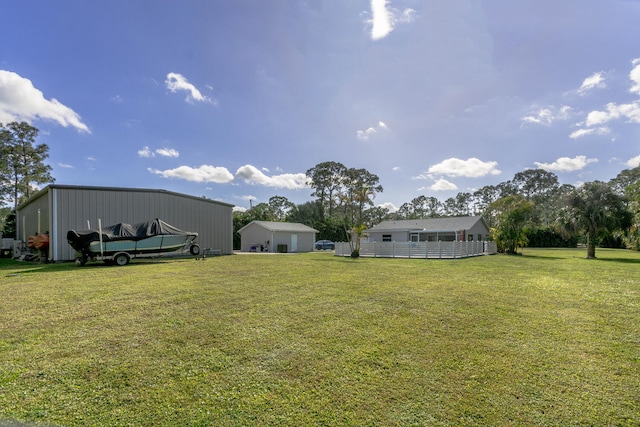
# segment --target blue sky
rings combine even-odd
[[[563,184],[613,179],[623,169],[640,166],[640,1],[632,0],[437,0],[192,0],[176,1],[154,0],[27,0],[4,2],[0,42],[0,123],[26,120],[41,130],[38,142],[49,144],[52,172],[58,184],[154,188],[204,196],[246,208],[278,194],[298,204],[312,199],[305,183],[305,171],[321,162],[334,161],[377,174],[384,189],[374,201],[391,209],[422,195],[446,198],[512,179],[514,174],[529,168],[542,168],[556,173]]]

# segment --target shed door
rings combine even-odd
[[[297,252],[298,248],[298,238],[297,234],[292,234],[291,237],[291,251],[289,252]]]

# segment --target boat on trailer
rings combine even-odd
[[[67,234],[67,241],[76,251],[76,264],[85,265],[87,261],[103,260],[106,264],[114,264],[122,266],[128,264],[132,258],[159,256],[163,254],[181,250],[186,251],[191,255],[197,256],[200,252],[200,247],[194,243],[199,233],[183,231],[159,219],[134,224],[120,223],[96,229],[78,230],[69,230]]]

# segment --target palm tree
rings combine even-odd
[[[564,229],[585,234],[587,238],[587,259],[596,258],[596,244],[599,237],[616,230],[626,230],[632,225],[632,213],[625,207],[625,199],[613,191],[608,184],[598,181],[587,183],[571,192],[568,197],[561,225]]]

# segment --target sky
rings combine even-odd
[[[562,184],[578,185],[595,180],[608,181],[622,171],[640,164],[640,0],[181,0],[23,0],[0,0],[4,17],[0,32],[0,123],[25,120],[40,130],[37,142],[49,145],[49,164],[57,184],[163,189],[229,203],[241,210],[279,195],[297,204],[313,200],[304,172],[320,163],[333,161],[376,174],[384,190],[375,197],[374,204],[394,210],[420,195],[444,199],[510,180],[517,172],[539,168],[555,173]]]

